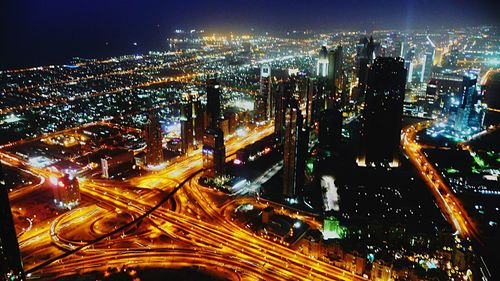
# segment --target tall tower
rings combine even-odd
[[[10,206],[7,189],[5,185],[3,171],[0,163],[0,243],[0,280],[25,280],[23,268],[17,237]]]
[[[318,77],[327,77],[328,73],[329,62],[328,57],[328,52],[326,46],[322,46],[321,50],[320,50],[318,59],[317,63],[317,67],[316,72]]]
[[[260,75],[260,89],[259,94],[256,98],[255,107],[256,116],[256,120],[260,122],[271,119],[274,115],[274,100],[272,96],[272,91],[271,70],[270,66],[266,64],[261,66]]]
[[[421,75],[420,82],[424,82],[426,83],[430,80],[432,68],[434,60],[435,52],[435,45],[427,35],[427,41],[426,45],[425,54],[423,57],[422,70]]]
[[[305,155],[307,151],[307,147],[306,132],[303,127],[303,117],[298,103],[296,99],[290,99],[287,103],[285,111],[285,139],[283,151],[283,196],[286,198],[296,198],[304,183]]]
[[[333,104],[340,103],[342,98],[341,97],[342,91],[343,85],[342,87],[343,82],[342,63],[342,46],[337,46],[336,50],[331,50],[328,54],[328,82],[330,93],[330,97],[328,107],[333,107]]]
[[[220,85],[215,78],[211,78],[206,81],[207,103],[208,122],[209,120],[208,126],[213,128],[218,127],[220,120],[223,118],[221,114],[221,104],[220,97],[221,99]]]
[[[477,112],[474,109],[475,104],[478,102],[478,93],[476,85],[477,83],[477,76],[472,73],[468,73],[462,77],[463,79],[461,91],[461,102],[458,108],[456,120],[455,125],[455,129],[460,132],[469,133],[475,131],[480,130],[482,126],[483,115],[481,111]]]
[[[161,127],[159,122],[156,116],[153,112],[150,112],[145,127],[145,138],[147,147],[146,150],[146,165],[156,166],[163,162],[163,157],[162,138]]]
[[[358,157],[358,165],[365,166],[374,166],[393,167],[399,165],[398,155],[400,134],[402,125],[402,116],[405,87],[406,70],[404,68],[404,61],[402,58],[378,57],[375,61],[369,68],[364,112],[363,141],[363,147],[362,151]]]
[[[183,153],[186,153],[193,148],[194,143],[193,132],[194,123],[193,120],[193,103],[190,96],[187,96],[187,99],[181,101],[181,112],[180,116],[181,134],[182,144],[181,148]]]
[[[319,144],[320,148],[332,151],[338,153],[341,141],[342,125],[342,112],[336,108],[331,108],[322,112],[320,117],[319,126]]]
[[[287,102],[291,97],[293,89],[291,81],[283,81],[278,85],[278,89],[275,96],[275,133],[276,139],[278,144],[283,144],[285,133],[284,135],[285,127],[285,110]]]
[[[367,75],[368,67],[368,63],[370,65],[374,47],[373,46],[373,41],[371,37],[371,44],[366,37],[362,37],[356,46],[357,56],[357,65],[358,87],[363,94],[365,92]],[[371,53],[369,57],[368,45],[370,44],[370,49],[372,53]]]
[[[205,121],[204,114],[199,96],[195,96],[192,101],[193,105],[193,114],[194,114],[192,118],[194,119],[194,132],[196,144],[197,147],[202,145],[203,141],[204,130],[207,126],[204,121]]]
[[[203,160],[204,176],[208,178],[213,178],[217,176],[223,175],[224,171],[225,161],[225,151],[224,138],[222,130],[218,128],[208,128],[205,132],[203,140],[203,144],[202,155]]]

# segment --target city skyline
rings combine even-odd
[[[73,57],[105,57],[126,54],[136,54],[154,50],[163,50],[169,47],[165,40],[177,29],[205,29],[211,33],[248,32],[252,31],[280,33],[311,30],[326,32],[342,29],[351,31],[362,30],[397,29],[404,31],[432,29],[478,25],[498,25],[498,18],[495,12],[495,2],[491,0],[482,0],[473,2],[446,0],[437,1],[423,0],[386,0],[382,2],[365,0],[331,3],[325,0],[317,1],[314,5],[301,1],[234,1],[230,6],[224,1],[199,1],[177,2],[154,0],[139,4],[133,1],[74,1],[70,2],[58,0],[42,3],[33,0],[20,2],[6,1],[0,11],[0,31],[4,42],[0,48],[0,69],[17,68],[50,64],[59,64],[64,63]],[[387,17],[388,14],[398,14],[398,17]]]
[[[398,281],[497,280],[500,223],[500,29],[487,2],[409,0],[380,2],[356,0],[350,2],[244,1],[131,2],[125,1],[63,3],[58,0],[44,4],[27,2],[2,5],[27,13],[7,14],[1,20],[13,25],[0,30],[5,39],[0,55],[0,281],[51,280],[148,281],[175,280],[220,281]]]

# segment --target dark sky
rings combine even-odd
[[[0,69],[66,62],[73,56],[96,57],[130,53],[162,48],[165,39],[170,32],[176,28],[205,28],[213,30],[247,30],[251,27],[274,30],[299,29],[311,28],[325,30],[332,30],[338,28],[404,28],[450,26],[460,26],[476,24],[498,24],[499,5],[492,0],[348,0],[341,1],[331,0],[266,0],[181,0],[175,1],[163,0],[0,0]],[[134,47],[132,42],[137,42],[138,46]]]

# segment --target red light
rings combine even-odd
[[[64,182],[60,181],[58,181],[58,186],[60,187],[64,187],[65,186]]]

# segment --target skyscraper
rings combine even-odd
[[[273,106],[274,108],[274,100],[272,96],[272,91],[271,70],[270,66],[266,64],[261,66],[260,77],[260,89],[259,94],[256,98],[255,103],[256,121],[261,122],[267,120],[273,117],[274,113]]]
[[[455,125],[455,129],[460,132],[467,133],[478,131],[482,128],[482,125],[484,117],[484,111],[480,107],[476,109],[476,106],[478,106],[479,97],[476,84],[477,84],[477,75],[470,73],[466,73],[463,77],[461,92],[461,101],[458,108],[456,118]]]
[[[328,104],[328,107],[332,107],[333,104],[340,103],[342,98],[343,82],[342,57],[342,48],[339,44],[335,50],[331,50],[328,54],[328,85],[330,92],[330,96]]]
[[[404,57],[405,61],[404,65],[407,72],[407,76],[406,81],[407,83],[411,83],[412,82],[413,70],[413,65],[412,61],[415,55],[415,48],[410,48],[406,53]]]
[[[196,146],[198,147],[202,145],[203,141],[204,130],[207,125],[205,123],[204,113],[202,107],[201,100],[200,102],[199,96],[196,95],[193,99],[192,101],[193,105],[193,114],[194,114],[192,118],[194,119],[194,131]]]
[[[431,39],[427,36],[427,41],[425,49],[425,54],[423,57],[422,69],[420,82],[424,82],[426,83],[430,80],[432,68],[434,60],[435,52],[435,46]]]
[[[208,128],[205,132],[203,139],[203,143],[202,156],[203,160],[204,176],[208,178],[213,178],[217,176],[223,175],[224,171],[225,163],[225,151],[224,138],[222,130],[218,128]]]
[[[304,183],[304,174],[305,158],[307,151],[307,138],[306,131],[303,127],[303,117],[298,103],[296,99],[289,99],[285,109],[285,139],[283,151],[283,197],[290,199],[296,198]]]
[[[215,78],[211,78],[206,81],[207,103],[208,122],[209,120],[208,126],[214,128],[219,126],[218,122],[222,119],[221,110],[221,106],[220,97],[221,99],[220,85]]]
[[[433,111],[438,108],[437,107],[438,94],[437,87],[437,81],[433,79],[431,79],[428,83],[426,88],[425,101],[424,107],[428,115],[432,115]]]
[[[328,66],[329,62],[328,57],[328,52],[326,46],[322,46],[320,51],[317,63],[317,68],[316,72],[318,77],[327,77],[328,73]]]
[[[15,228],[12,216],[7,187],[5,185],[3,171],[0,163],[0,243],[0,280],[25,280],[22,262]]]
[[[283,81],[278,85],[278,89],[275,95],[275,134],[278,145],[283,144],[285,133],[284,135],[285,127],[285,109],[287,101],[292,97],[292,91],[293,89],[291,81]]]
[[[369,40],[365,37],[361,38],[356,47],[357,51],[357,59],[358,81],[358,87],[363,94],[365,92],[367,76],[368,66],[370,64],[373,62],[375,48],[375,44],[372,35]]]
[[[331,108],[322,112],[319,123],[319,144],[320,148],[332,151],[338,153],[340,145],[341,140],[342,126],[342,112],[336,108]]]
[[[147,147],[146,150],[146,165],[155,166],[161,164],[163,161],[162,135],[161,131],[161,127],[159,122],[156,116],[153,112],[150,112],[145,127],[145,138]]]
[[[404,61],[402,58],[378,57],[373,64],[369,67],[367,85],[364,114],[362,149],[357,161],[360,166],[383,166],[385,167],[398,165],[398,157],[400,133],[402,125],[402,116],[405,87],[406,70],[404,68]]]
[[[192,98],[188,96],[185,100],[181,101],[181,112],[180,116],[181,134],[182,143],[181,147],[182,153],[186,153],[194,147],[193,129],[194,125],[193,120],[193,104],[191,99]]]

